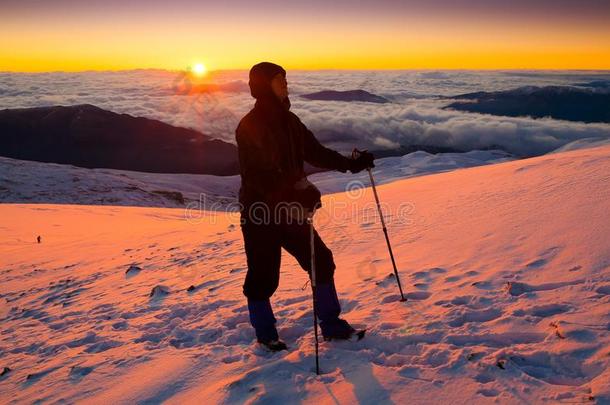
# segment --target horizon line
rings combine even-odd
[[[284,68],[288,71],[318,72],[321,71],[390,71],[452,71],[457,72],[464,71],[477,72],[475,71],[488,72],[500,71],[519,72],[606,72],[610,73],[610,68],[444,68],[440,67],[438,68],[320,68],[316,69],[312,68]],[[160,71],[176,73],[176,72],[189,73],[190,69],[180,69],[158,68],[151,67],[149,68],[104,69],[63,70],[34,70],[30,71],[16,70],[0,70],[0,74],[36,74],[59,73],[112,73],[142,71]],[[251,68],[229,68],[225,69],[217,69],[209,70],[204,77],[212,73],[221,72],[239,72],[243,71],[247,72]]]

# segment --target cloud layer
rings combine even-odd
[[[547,119],[513,118],[443,110],[448,102],[437,97],[476,91],[497,91],[528,85],[566,85],[597,80],[610,80],[609,72],[561,72],[391,71],[288,71],[288,79],[292,109],[320,140],[329,146],[345,152],[353,148],[384,149],[413,144],[449,147],[461,150],[500,148],[520,156],[527,156],[545,153],[578,139],[591,137],[610,138],[610,124],[588,124]],[[254,101],[247,90],[247,71],[220,72],[215,75],[213,81],[187,94],[181,90],[185,80],[179,73],[153,70],[140,71],[27,74],[0,73],[0,108],[90,103],[113,111],[163,120],[173,125],[190,127],[220,139],[234,142],[234,131],[241,117],[251,109]],[[380,104],[352,102],[306,100],[299,95],[328,89],[333,90],[351,90],[360,89],[388,98],[392,103]]]

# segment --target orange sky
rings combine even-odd
[[[534,3],[516,0],[513,9],[508,9],[500,2],[476,0],[435,0],[428,2],[400,2],[396,0],[340,2],[332,6],[316,0],[302,5],[286,2],[262,1],[257,9],[245,0],[228,1],[227,5],[181,0],[170,7],[159,1],[145,2],[94,1],[84,4],[69,0],[39,2],[32,0],[2,3],[0,17],[0,71],[66,71],[147,68],[184,69],[196,63],[204,63],[208,69],[246,69],[261,60],[270,60],[292,69],[407,69],[411,68],[534,69],[610,69],[610,7],[598,1],[583,0],[577,8],[564,1]]]

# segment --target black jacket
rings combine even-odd
[[[275,103],[266,103],[264,99],[259,99],[252,110],[242,118],[236,130],[241,179],[241,186],[238,199],[244,208],[256,202],[261,202],[273,207],[282,202],[295,202],[293,185],[300,179],[305,177],[304,161],[321,168],[338,170],[345,173],[348,169],[350,160],[337,152],[322,146],[311,132],[293,112],[276,108]]]

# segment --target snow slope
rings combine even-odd
[[[240,182],[239,176],[222,176],[187,174],[160,174],[108,169],[86,169],[69,165],[19,160],[0,157],[0,202],[19,203],[46,203],[164,207],[181,207],[194,205],[202,208],[214,210],[230,210],[235,208]],[[434,155],[424,152],[416,152],[400,157],[377,159],[375,173],[376,181],[381,184],[408,177],[511,160],[511,156],[503,151],[473,151],[465,153],[443,153]],[[347,185],[358,187],[368,184],[368,176],[365,172],[355,176],[334,171],[315,174],[309,178],[320,186],[322,193],[332,193],[346,190]]]
[[[379,187],[402,281],[409,300],[401,304],[369,188],[328,195],[316,220],[319,232],[333,250],[337,266],[336,279],[345,318],[356,325],[369,327],[366,339],[356,343],[321,342],[321,377],[314,376],[312,316],[309,289],[302,289],[307,277],[290,256],[284,255],[281,285],[273,299],[280,333],[292,350],[271,355],[255,346],[241,286],[246,271],[238,220],[232,213],[186,211],[182,209],[60,205],[1,204],[0,265],[0,369],[11,368],[0,377],[1,402],[172,403],[436,403],[609,403],[610,395],[610,147],[605,146],[402,180]]]
[[[603,146],[610,145],[610,139],[603,138],[599,138],[592,137],[594,138],[583,138],[569,143],[549,153],[557,153],[569,151],[573,150],[590,148]]]
[[[201,201],[204,206],[223,207],[236,200],[240,181],[239,176],[220,176],[206,175],[149,173],[101,168],[93,169],[82,168],[70,165],[20,160],[0,157],[0,202],[6,202],[106,205],[146,206],[151,207],[184,207],[187,203],[200,202],[200,195],[206,195]]]

